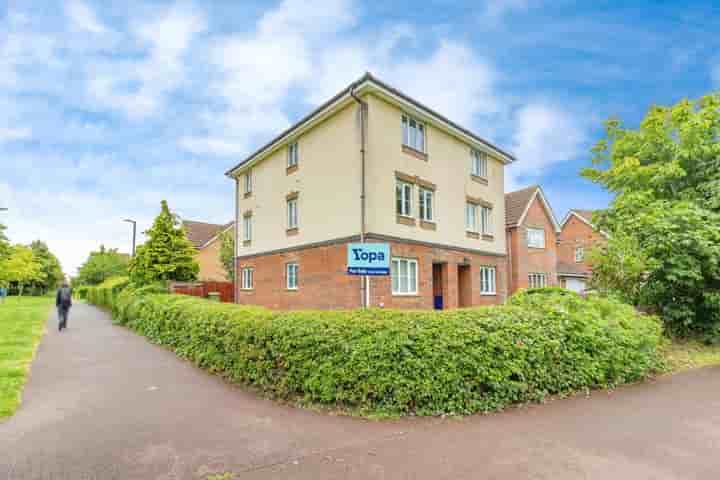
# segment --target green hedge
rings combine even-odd
[[[232,381],[254,386],[275,397],[341,408],[363,414],[382,415],[416,415],[463,414],[498,409],[517,402],[540,401],[549,394],[563,394],[587,388],[611,386],[642,379],[662,366],[658,349],[662,326],[655,317],[639,315],[630,307],[611,300],[550,292],[524,292],[512,298],[508,305],[441,312],[379,310],[271,312],[262,308],[217,303],[182,295],[140,295],[129,290],[120,294],[115,311],[116,320],[210,371],[220,373]]]
[[[77,293],[81,298],[86,300],[90,303],[106,309],[110,309],[114,306],[117,295],[127,286],[129,281],[127,277],[114,277],[106,280],[102,283],[96,286],[85,286]]]

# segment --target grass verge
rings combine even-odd
[[[4,303],[0,304],[0,422],[14,414],[20,403],[22,389],[26,381],[30,363],[44,330],[45,325],[53,299],[49,297],[8,297]]]
[[[675,339],[668,341],[662,346],[662,352],[666,360],[667,367],[669,372],[677,372],[695,368],[699,368],[707,366],[720,365],[720,345],[707,345],[695,340],[682,340]]]

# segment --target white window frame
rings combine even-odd
[[[480,206],[480,225],[483,235],[493,235],[492,220],[492,208],[487,206]]]
[[[496,267],[492,266],[480,266],[480,294],[486,296],[491,296],[497,294],[496,286],[497,280],[497,271]]]
[[[244,216],[243,221],[243,241],[247,242],[252,240],[252,215],[247,215],[249,216]]]
[[[250,267],[244,267],[241,271],[241,290],[252,290],[254,287],[254,268]]]
[[[392,294],[396,296],[418,295],[419,272],[417,259],[398,257],[393,257],[391,263],[391,284]],[[405,289],[402,288],[402,281],[404,277],[405,283]],[[405,274],[401,276],[401,272],[403,269],[402,265],[404,265]],[[414,273],[414,280],[411,274],[412,270]]]
[[[527,227],[527,246],[531,248],[537,248],[541,249],[545,248],[545,230],[541,228],[537,228]],[[537,240],[542,240],[538,243]]]
[[[577,246],[576,245],[574,254],[575,260],[576,263],[580,263],[584,261],[585,254],[584,253],[584,246]]]
[[[291,262],[286,264],[285,268],[286,286],[286,290],[297,290],[298,288],[299,264],[296,262]]]
[[[253,171],[249,170],[245,173],[244,180],[244,194],[248,194],[252,193],[253,187],[253,183],[252,172]]]
[[[290,229],[298,228],[299,223],[298,200],[297,198],[292,198],[294,199],[287,200],[287,228]]]
[[[406,114],[402,114],[402,144],[414,150],[424,153],[426,153],[427,133],[427,129],[424,123],[411,116]]]
[[[409,217],[413,217],[413,200],[414,186],[412,183],[400,180],[396,180],[395,194],[396,214],[402,216]],[[400,210],[398,210],[398,199],[400,202]]]
[[[288,144],[288,149],[287,168],[297,166],[299,162],[299,148],[298,143],[299,142],[295,141]]]
[[[488,157],[486,153],[475,149],[471,149],[471,174],[475,176],[487,179],[488,177]]]
[[[475,203],[471,202],[466,202],[465,211],[465,217],[466,231],[475,233],[479,233],[479,229],[478,214],[479,205]]]
[[[428,222],[434,222],[435,220],[434,191],[430,189],[422,187],[419,187],[419,212],[418,212],[420,220]]]
[[[543,273],[539,273],[535,272],[536,273],[528,273],[528,282],[529,288],[545,288],[547,285],[547,274]]]

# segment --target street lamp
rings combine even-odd
[[[8,208],[4,207],[0,207],[0,211],[8,211]]]
[[[136,256],[135,255],[136,245],[136,221],[135,221],[131,219],[125,219],[122,221],[126,222],[131,223],[133,227],[132,252],[132,257]]]

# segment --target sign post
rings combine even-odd
[[[352,275],[375,276],[385,276],[390,275],[390,249],[389,244],[383,243],[350,243],[347,248],[347,274]]]

